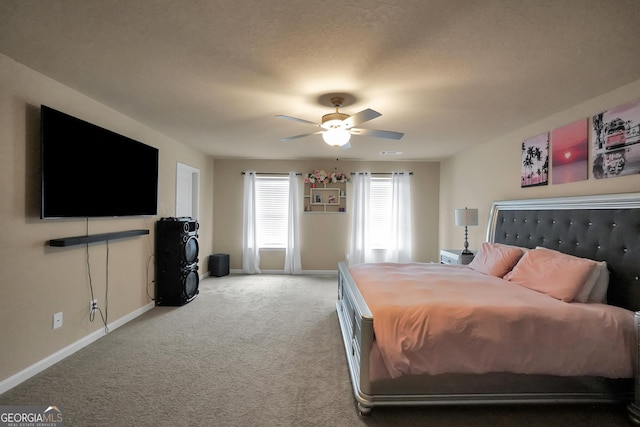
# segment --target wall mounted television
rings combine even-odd
[[[41,109],[41,218],[102,217],[157,215],[158,175],[158,149],[43,105]]]

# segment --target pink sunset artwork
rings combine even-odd
[[[588,120],[585,118],[556,129],[551,132],[551,146],[552,152],[551,175],[553,184],[558,184],[567,183],[585,180],[588,178]]]

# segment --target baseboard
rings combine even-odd
[[[106,335],[105,328],[100,329],[58,351],[0,382],[0,394],[5,392],[16,386],[44,370],[50,367],[81,349],[89,345],[105,335]],[[107,325],[109,331],[113,331],[153,308],[156,305],[152,302],[126,315]]]
[[[302,270],[300,274],[307,275],[329,275],[333,274],[337,275],[337,270]],[[283,270],[261,270],[263,274],[285,274]],[[232,274],[243,274],[243,271],[240,269],[231,269],[230,272]]]
[[[336,275],[337,277],[338,272],[337,270],[303,270],[301,274],[314,275]]]

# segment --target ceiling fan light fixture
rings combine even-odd
[[[338,147],[342,146],[348,143],[350,139],[350,133],[346,130],[338,128],[329,128],[328,130],[322,133],[322,137],[325,142],[326,143],[331,146]]]
[[[347,114],[336,112],[334,113],[325,114],[322,118],[322,123],[321,127],[327,129],[343,127],[343,121],[351,116]]]
[[[289,137],[280,139],[285,142],[311,135],[322,134],[323,140],[330,146],[346,149],[351,147],[349,142],[352,134],[357,135],[372,136],[382,138],[398,140],[405,134],[397,132],[379,130],[363,129],[355,127],[361,124],[367,122],[380,116],[379,112],[368,108],[359,112],[352,116],[339,111],[345,100],[344,95],[332,96],[333,94],[326,95],[331,96],[330,101],[335,108],[335,112],[323,115],[320,123],[315,123],[311,121],[294,117],[282,115],[277,115],[276,117],[295,121],[319,127],[324,130]],[[351,103],[353,101],[353,97],[349,95]]]

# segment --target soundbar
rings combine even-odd
[[[49,240],[48,245],[54,247],[64,247],[84,244],[130,237],[149,234],[149,229],[139,229],[137,230],[131,230],[116,232],[80,236],[68,237]]]

